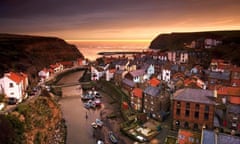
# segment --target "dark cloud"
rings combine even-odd
[[[110,31],[120,31],[119,28],[150,27],[154,27],[174,24],[179,23],[183,24],[195,22],[201,20],[211,20],[234,16],[235,21],[239,21],[239,17],[238,15],[240,7],[240,0],[212,0],[208,1],[200,0],[167,0],[169,1],[161,0],[0,0],[0,22],[1,24],[0,31],[5,32],[18,33],[23,33],[55,31],[68,31],[76,29],[76,30],[99,29],[110,29]]]

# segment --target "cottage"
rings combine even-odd
[[[38,76],[40,77],[40,81],[43,82],[49,78],[50,74],[49,70],[46,68],[42,69],[40,72],[39,70]]]
[[[145,70],[144,69],[140,69],[133,71],[127,73],[129,74],[126,74],[125,78],[126,78],[134,82],[135,83],[142,83],[146,80],[144,79],[145,71]]]
[[[17,100],[17,102],[21,102],[23,99],[27,97],[27,93],[26,92],[28,85],[28,77],[27,75],[23,73],[9,72],[10,73],[5,73],[4,77],[0,79],[0,92],[5,95],[6,98],[13,98]]]
[[[64,68],[62,64],[58,63],[50,65],[50,72],[55,73],[63,71]]]

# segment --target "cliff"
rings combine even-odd
[[[210,53],[211,58],[219,58],[231,60],[234,64],[240,65],[240,54],[239,56],[240,50],[240,31],[210,31],[208,32],[198,32],[180,33],[160,34],[151,42],[149,48],[152,49],[159,49],[163,51],[170,50],[180,50],[182,49],[189,50],[191,49],[186,49],[186,45],[190,45],[194,40],[195,42],[195,49],[202,50]],[[209,49],[205,49],[204,46],[204,40],[207,39],[212,39],[217,40],[222,42],[218,45]]]
[[[4,72],[13,71],[19,71],[26,72],[29,76],[31,82],[35,80],[37,76],[39,70],[50,65],[60,61],[68,61],[75,60],[83,56],[74,45],[70,45],[63,40],[55,37],[50,37],[30,36],[20,35],[4,34],[0,34],[0,56],[1,54],[0,61],[1,61],[0,66],[0,72],[1,76]]]

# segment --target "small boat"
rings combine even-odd
[[[109,138],[111,141],[111,142],[115,144],[119,142],[118,141],[116,137],[112,131],[109,131],[108,134]]]
[[[94,122],[92,124],[91,122],[91,126],[94,128],[97,128],[99,126]]]
[[[100,127],[104,126],[103,125],[103,122],[99,119],[96,119],[96,124]]]
[[[97,144],[103,144],[105,143],[101,140],[99,140],[98,139]]]

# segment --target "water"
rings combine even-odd
[[[83,55],[87,58],[92,61],[97,60],[95,59],[102,56],[97,54],[100,52],[127,52],[131,51],[142,52],[143,50],[147,50],[150,44],[150,42],[148,41],[69,41],[67,42],[76,45],[77,47]]]

